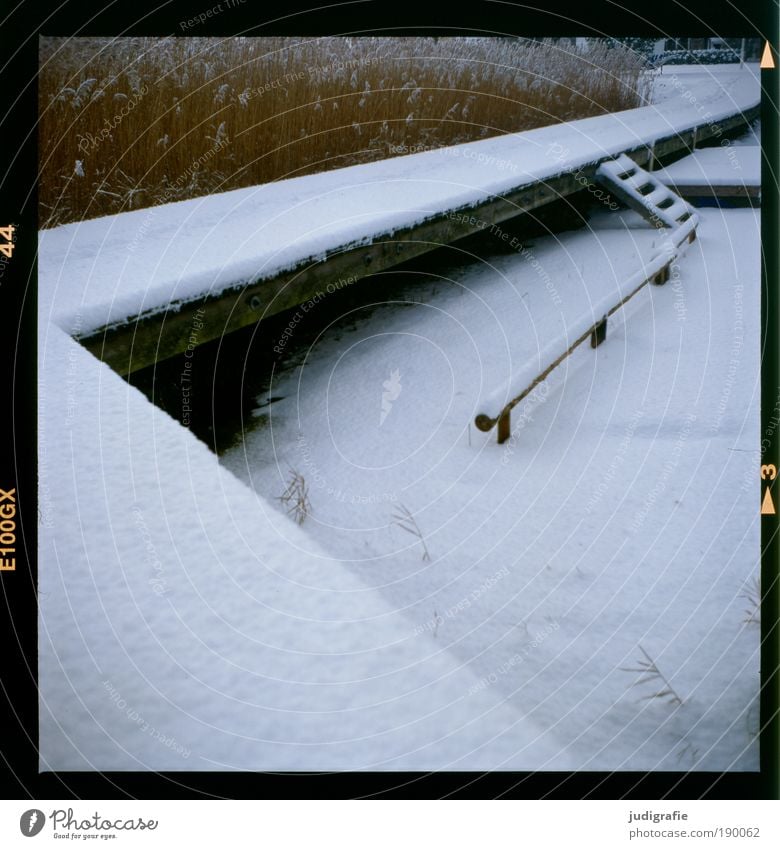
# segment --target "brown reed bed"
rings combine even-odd
[[[41,39],[39,158],[40,224],[44,227],[385,158],[409,151],[441,147],[642,105],[650,79],[639,57],[626,48],[593,41],[583,50],[568,42],[519,40],[506,38],[211,38]]]

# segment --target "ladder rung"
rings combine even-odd
[[[651,174],[640,167],[623,153],[615,159],[600,163],[596,175],[605,187],[611,188],[619,198],[649,221],[656,227],[661,226],[673,228],[691,217],[690,208],[673,190],[662,184]]]
[[[670,197],[668,190],[663,187],[659,187],[645,197],[645,201],[659,207],[660,203],[664,200]]]

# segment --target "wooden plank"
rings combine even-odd
[[[582,185],[569,173],[548,181],[529,184],[502,197],[496,197],[476,207],[448,212],[415,226],[376,238],[372,244],[332,251],[324,260],[308,260],[287,273],[237,289],[224,290],[218,295],[172,306],[166,312],[139,316],[129,322],[104,328],[77,338],[96,356],[124,375],[185,351],[192,336],[201,344],[299,305],[303,308],[368,276],[544,205],[581,189]],[[597,162],[579,172],[592,180]],[[197,334],[193,332],[195,312],[202,309]]]
[[[761,197],[761,187],[757,185],[737,184],[722,185],[708,184],[686,185],[678,185],[669,183],[668,187],[677,194],[684,198],[709,197],[736,198],[747,198],[756,199]]]
[[[173,304],[165,312],[140,315],[124,323],[104,327],[94,332],[77,337],[83,345],[123,376],[163,359],[186,352],[189,346],[202,344],[281,312],[299,306],[303,310],[309,302],[324,297],[361,279],[506,220],[582,190],[587,181],[594,182],[598,160],[577,169],[578,179],[571,173],[563,173],[547,180],[522,185],[502,196],[494,197],[467,209],[451,210],[413,227],[378,235],[369,246],[346,245],[334,250],[323,260],[307,259],[292,270],[268,279],[260,279],[246,287],[225,290],[214,296]],[[699,142],[713,136],[750,123],[760,112],[757,108],[720,122],[715,131],[707,124],[697,132]],[[658,159],[685,149],[694,141],[690,132],[655,141],[654,150]],[[624,152],[640,165],[648,164],[652,149],[644,145]]]

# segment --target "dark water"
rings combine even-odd
[[[246,430],[262,425],[262,415],[254,415],[280,399],[273,389],[280,376],[301,364],[312,344],[324,333],[337,337],[360,322],[376,317],[377,312],[403,310],[434,299],[451,283],[448,278],[479,258],[517,251],[487,230],[378,274],[366,278],[323,299],[300,318],[279,354],[273,350],[296,312],[295,308],[198,347],[188,361],[183,354],[159,362],[128,377],[130,382],[219,454],[240,442]],[[588,198],[577,195],[501,224],[502,230],[522,239],[527,246],[534,237],[581,227],[586,225]]]

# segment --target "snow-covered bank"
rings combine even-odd
[[[690,128],[706,120],[713,123],[751,108],[760,101],[759,85],[752,69],[727,70],[685,78],[685,84],[665,91],[659,104],[496,138],[293,179],[55,228],[40,234],[39,284],[51,311],[44,317],[71,332],[74,325],[83,333],[109,323],[273,275],[340,246],[363,242],[453,209],[470,205],[515,187],[555,175]]]

